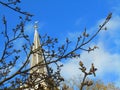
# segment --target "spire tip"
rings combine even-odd
[[[35,20],[34,29],[38,29],[38,22],[40,21],[36,21]]]

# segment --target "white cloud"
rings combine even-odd
[[[120,23],[120,16],[116,15],[113,15],[111,19],[107,24],[106,26],[108,30],[107,31],[106,33],[102,32],[100,34],[101,37],[105,37],[107,33],[109,36],[109,37],[113,38],[117,37],[115,35],[119,36],[118,35],[119,33],[117,32],[120,32],[119,27],[120,29],[119,21]],[[98,25],[104,21],[104,19],[103,19],[99,21],[97,25]]]
[[[120,60],[119,62],[120,58],[120,54],[112,54],[104,50],[104,49],[101,45],[97,45],[99,46],[99,49],[94,50],[96,51],[91,52],[88,54],[87,52],[83,52],[81,56],[82,59],[90,62],[84,62],[88,64],[87,65],[90,63],[93,63],[91,62],[95,63],[95,65],[98,69],[97,73],[99,74],[97,75],[100,75],[106,72],[112,72],[116,70],[116,72],[120,72],[119,70],[120,62],[119,64]]]
[[[107,81],[105,79],[105,77],[107,77],[108,72],[109,74],[109,77],[111,77],[113,76],[110,76],[110,73],[114,73],[116,75],[117,73],[118,77],[116,78],[120,79],[120,72],[119,68],[120,64],[120,54],[112,54],[104,50],[104,49],[99,43],[98,47],[99,45],[99,49],[98,49],[93,52],[89,52],[91,53],[85,52],[81,53],[81,58],[79,59],[75,59],[71,60],[65,64],[64,63],[64,67],[62,69],[62,74],[65,78],[65,79],[69,80],[67,79],[71,79],[71,78],[80,76],[81,73],[79,69],[78,70],[79,66],[79,64],[78,66],[80,60],[82,60],[85,65],[85,66],[90,67],[91,63],[94,63],[96,68],[98,68],[98,69],[96,73],[97,75],[96,79],[102,79],[102,81],[108,82],[111,82],[111,80],[108,80],[109,79],[108,77]],[[116,80],[115,83],[117,83],[120,81]]]
[[[79,67],[78,62],[79,64],[79,60],[75,59],[74,59],[72,60],[71,60],[64,64],[64,68],[63,66],[61,72],[63,74],[61,75],[65,77],[65,79],[70,79],[79,75],[81,74],[79,72],[81,71],[77,68]]]
[[[108,51],[112,52],[113,53],[117,53],[115,52],[119,53],[120,49],[119,46],[120,48],[120,34],[119,36],[120,30],[119,31],[120,27],[120,24],[119,26],[120,20],[120,16],[114,14],[112,19],[110,20],[106,26],[108,29],[106,32],[102,31],[99,35],[99,39],[98,42],[102,42],[105,48],[109,50]]]
[[[81,59],[87,67],[90,67],[91,63],[94,63],[95,65],[98,69],[97,73],[96,71],[97,76],[96,79],[101,79],[106,82],[113,82],[111,81],[115,82],[116,87],[117,86],[119,85],[120,75],[120,69],[119,71],[120,63],[120,50],[119,52],[120,48],[119,49],[120,45],[120,34],[119,36],[120,30],[119,31],[120,25],[119,26],[120,21],[120,16],[116,15],[113,15],[113,17],[107,25],[106,25],[108,29],[107,31],[101,31],[99,35],[98,34],[97,46],[99,46],[99,49],[98,49],[94,51],[89,53],[87,52],[83,52],[81,53],[81,57],[80,59],[76,59],[69,61],[66,63],[64,65],[62,72],[63,76],[68,79],[71,78],[76,77],[80,74],[81,74],[80,70],[79,69],[78,70],[79,66],[78,64]],[[68,36],[71,36],[72,38],[76,37],[76,33],[73,33],[73,36],[72,33]],[[95,27],[92,27],[92,29],[96,28],[96,26],[98,26],[103,19],[101,19]],[[90,31],[91,33],[91,28]]]

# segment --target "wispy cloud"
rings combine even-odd
[[[106,26],[108,28],[107,32],[102,32],[99,34],[99,38],[98,42],[104,43],[102,44],[104,45],[106,49],[109,49],[107,50],[113,53],[117,53],[115,52],[120,53],[119,50],[120,52],[120,47],[119,49],[120,43],[120,38],[119,40],[120,37],[119,32],[120,34],[120,29],[119,31],[120,25],[119,26],[120,20],[120,16],[118,15],[113,15],[113,17],[110,21]]]
[[[119,37],[120,29],[119,31],[120,25],[119,26],[120,20],[120,16],[118,15],[113,15],[113,17],[110,22],[106,25],[108,29],[108,30],[103,32],[103,31],[98,35],[97,46],[99,46],[99,49],[98,49],[94,51],[89,53],[87,52],[82,52],[81,54],[81,58],[79,59],[74,59],[64,64],[64,66],[62,72],[64,77],[68,79],[69,78],[70,80],[70,78],[78,76],[81,73],[80,70],[78,69],[79,67],[78,63],[81,59],[87,67],[90,67],[91,63],[94,63],[95,65],[98,69],[97,74],[96,72],[97,76],[96,79],[100,79],[104,81],[105,82],[113,82],[117,85],[119,85],[120,76],[120,72],[119,68],[120,64],[120,47],[119,49],[120,45],[120,35]],[[98,24],[93,27],[92,28],[92,29],[99,25],[103,19],[101,19],[98,23]],[[68,35],[71,36],[73,39],[74,35],[76,38],[76,33],[72,33],[74,34]],[[94,43],[93,41],[92,45]]]
[[[73,60],[71,60],[64,64],[64,68],[63,66],[61,73],[63,74],[61,75],[65,77],[65,79],[71,79],[72,78],[80,75],[80,70],[78,69],[79,65],[78,66],[79,60],[75,59]]]

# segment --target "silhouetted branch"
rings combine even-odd
[[[1,77],[0,84],[0,89],[2,86],[2,89],[9,89],[13,90],[17,88],[20,89],[30,88],[35,89],[37,85],[39,90],[40,89],[49,88],[50,90],[54,90],[59,89],[56,87],[60,86],[60,83],[65,80],[64,79],[60,74],[61,68],[64,65],[59,65],[58,62],[62,60],[76,58],[80,57],[80,52],[81,50],[89,52],[94,50],[94,49],[98,48],[97,46],[85,48],[82,46],[85,46],[89,44],[96,36],[100,31],[104,29],[106,30],[105,26],[108,22],[110,19],[112,15],[111,13],[108,15],[106,19],[96,32],[92,35],[91,36],[87,33],[87,29],[84,30],[83,34],[78,37],[76,43],[74,43],[74,48],[72,49],[70,49],[72,41],[69,40],[69,38],[66,38],[65,43],[61,45],[59,45],[58,40],[57,38],[52,38],[46,34],[42,37],[40,34],[41,45],[40,47],[34,50],[33,51],[34,42],[33,45],[31,43],[29,37],[24,31],[24,27],[26,23],[26,22],[31,20],[30,17],[33,16],[33,15],[27,12],[22,11],[19,7],[15,6],[16,4],[20,3],[20,0],[10,0],[12,1],[4,2],[0,1],[0,4],[3,5],[8,8],[26,16],[26,18],[24,18],[21,16],[19,17],[20,21],[19,24],[16,24],[16,27],[12,29],[12,33],[10,36],[8,32],[9,31],[8,28],[9,23],[7,21],[5,16],[3,16],[3,20],[4,30],[1,34],[3,37],[4,35],[4,41],[2,44],[4,45],[4,49],[3,47],[1,55],[0,60],[0,79]],[[94,75],[95,77],[95,71],[98,70],[94,67],[93,63],[88,73],[86,70],[86,67],[84,66],[82,62],[80,62],[80,69],[84,74],[83,80],[81,84],[81,90],[86,84],[87,86],[92,85],[92,81],[86,81],[86,77],[89,75]],[[43,59],[45,62],[42,61],[30,67],[30,59],[31,55],[33,55],[36,54],[44,57],[43,58]],[[19,48],[15,47],[15,41],[20,40],[18,39],[23,39],[27,42],[25,44],[21,45],[21,48]],[[43,67],[47,67],[47,72],[49,73],[42,72],[38,72],[41,68],[45,68]],[[20,63],[18,62],[22,62],[20,66],[13,72],[11,70],[15,68]],[[52,67],[49,66],[53,63],[56,67],[56,71],[53,70]],[[25,57],[26,55],[26,59],[24,60],[21,59],[21,57]],[[33,73],[29,72],[33,69]],[[7,82],[8,86],[4,86]],[[22,54],[25,54],[25,56],[22,56]],[[41,84],[44,83],[45,83],[45,85]]]
[[[22,10],[18,7],[15,7],[15,8],[11,6],[8,5],[10,4],[14,4],[16,2],[9,3],[5,3],[1,1],[0,0],[0,4],[1,4],[9,8],[10,9],[20,13],[24,15],[31,16],[32,18],[33,15],[27,12],[26,12],[20,11]]]

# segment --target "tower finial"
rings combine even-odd
[[[38,21],[35,21],[34,28],[34,29],[38,29]]]

